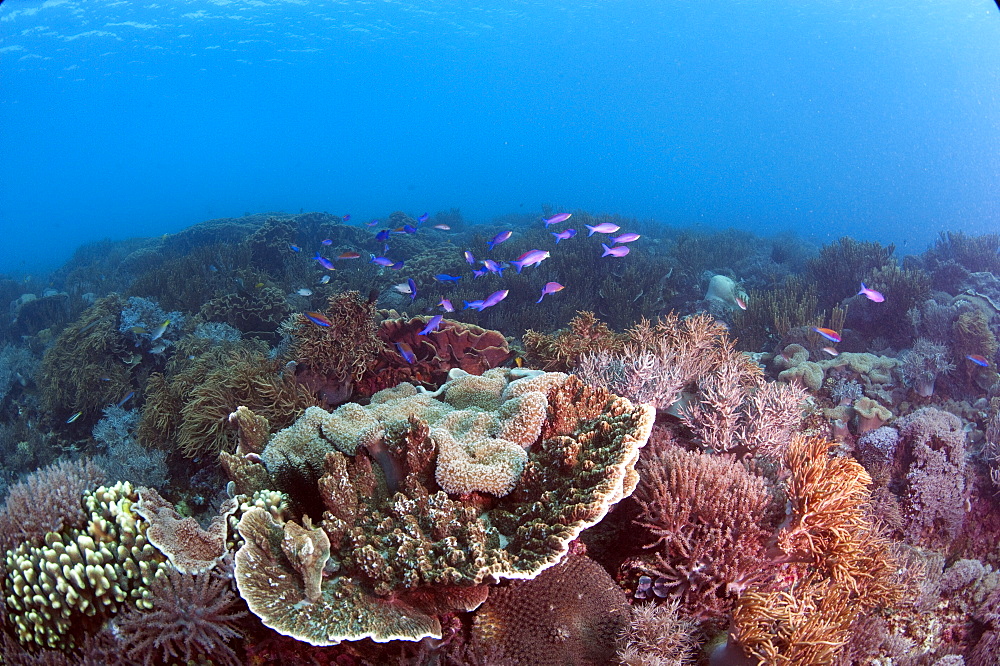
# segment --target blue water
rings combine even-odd
[[[642,1],[562,2],[372,1],[368,2],[9,0],[0,5],[0,148],[4,177],[0,199],[0,274],[39,271],[64,263],[82,242],[174,232],[202,220],[251,212],[317,210],[361,218],[457,208],[473,223],[511,212],[541,212],[543,205],[655,219],[671,225],[735,226],[762,233],[791,229],[822,242],[844,235],[903,244],[903,251],[920,251],[943,229],[982,233],[1000,228],[1000,12],[992,0],[887,2],[732,2]]]

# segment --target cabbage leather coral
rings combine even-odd
[[[494,369],[482,377],[458,373],[436,393],[420,393],[408,384],[377,394],[367,408],[349,403],[331,414],[312,408],[295,425],[274,435],[260,457],[275,486],[288,491],[295,505],[307,508],[318,521],[305,514],[293,529],[261,511],[250,509],[238,524],[244,543],[237,555],[237,583],[250,608],[269,628],[319,646],[367,637],[378,642],[442,635],[438,614],[475,608],[486,596],[483,586],[504,578],[527,579],[558,563],[580,532],[599,521],[615,503],[631,494],[639,478],[633,468],[652,426],[653,411],[558,373]],[[308,563],[282,546],[290,535],[321,529],[331,544],[325,563],[321,545],[296,547],[320,555]],[[318,591],[312,582],[320,569],[326,571]]]
[[[504,363],[511,355],[506,339],[501,333],[473,325],[446,319],[441,320],[436,330],[425,335],[418,335],[428,324],[430,317],[417,317],[410,319],[388,319],[379,326],[377,336],[387,345],[375,364],[355,385],[355,392],[362,396],[369,396],[383,389],[395,386],[404,381],[417,384],[438,386],[447,380],[449,371],[456,368],[475,375],[479,375]],[[413,353],[414,359],[412,363],[406,361],[397,350],[396,344],[405,344]]]
[[[904,382],[913,389],[916,394],[922,397],[928,397],[933,395],[936,381],[939,376],[951,372],[955,367],[948,359],[949,353],[947,347],[933,343],[925,338],[918,338],[911,349],[904,352],[901,357],[901,363],[899,369]]]

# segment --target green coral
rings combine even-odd
[[[139,499],[129,483],[119,483],[111,487],[100,487],[82,498],[84,510],[90,516],[86,525],[47,533],[44,545],[23,544],[6,553],[3,589],[9,625],[14,626],[20,642],[52,649],[66,649],[74,647],[126,604],[142,609],[151,609],[150,587],[155,578],[164,574],[165,558],[146,539],[147,522],[132,511],[132,504]]]

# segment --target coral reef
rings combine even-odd
[[[461,374],[432,395],[405,384],[374,397],[369,409],[350,404],[325,417],[319,410],[308,411],[296,425],[274,436],[261,456],[277,486],[286,488],[298,506],[314,507],[318,494],[335,577],[324,580],[320,600],[296,607],[306,596],[302,575],[280,547],[287,530],[261,511],[249,510],[238,526],[245,542],[237,555],[237,581],[252,610],[270,627],[316,645],[370,637],[379,642],[401,637],[441,636],[436,614],[478,604],[478,585],[501,578],[531,578],[559,561],[580,531],[598,522],[612,506],[633,491],[638,480],[633,468],[652,424],[652,411],[560,375],[495,369],[483,377]],[[444,456],[434,432],[443,428],[471,446],[505,439],[519,451],[524,470],[511,476],[514,488],[495,500],[480,492],[449,495],[438,481]],[[493,458],[483,464],[471,455],[461,476],[488,492],[498,466]],[[287,592],[276,598],[264,571],[285,576]],[[536,402],[542,396],[549,409]]]
[[[537,367],[547,371],[555,371],[564,372],[578,366],[585,355],[604,351],[613,352],[621,351],[623,343],[619,335],[614,332],[591,312],[584,311],[580,313],[569,322],[568,327],[551,334],[547,334],[529,330],[523,336],[525,359],[531,367]]]
[[[657,605],[650,603],[637,604],[632,607],[631,617],[627,625],[620,634],[617,658],[619,666],[684,666],[693,662],[693,655],[697,649],[696,627],[694,623],[678,616],[678,602]]]
[[[941,375],[951,372],[955,367],[949,360],[948,348],[943,345],[935,344],[925,338],[918,338],[914,343],[912,348],[906,351],[901,355],[900,372],[904,382],[913,389],[916,394],[925,398],[933,395],[936,380]]]

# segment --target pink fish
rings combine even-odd
[[[535,249],[524,253],[516,260],[508,262],[516,267],[516,273],[520,273],[523,267],[538,264],[545,259],[550,257],[550,252]]]
[[[601,243],[604,250],[602,257],[606,256],[623,257],[629,253],[629,248],[626,246],[621,246],[609,247],[608,245]]]
[[[609,239],[615,244],[620,244],[632,242],[642,237],[638,233],[627,232],[616,237]]]
[[[498,290],[486,298],[478,309],[480,311],[488,307],[492,307],[505,299],[508,294],[508,290]]]
[[[375,257],[373,256],[369,262],[380,266],[387,267],[396,270],[403,268],[404,262],[400,261],[394,263],[389,259],[385,257]]]
[[[817,333],[823,337],[835,343],[838,343],[842,341],[840,334],[833,330],[828,328],[812,327],[811,330]]]
[[[576,235],[576,229],[567,229],[560,232],[550,232],[556,239],[556,244],[558,244],[560,240],[566,240],[572,238]]]
[[[556,224],[563,222],[567,220],[571,217],[572,213],[560,213],[546,219],[543,218],[543,222],[545,223],[546,227],[551,225]]]
[[[609,234],[617,232],[620,228],[619,226],[609,222],[605,222],[593,226],[589,225],[585,225],[590,231],[588,235],[589,237],[595,233]]]
[[[738,296],[734,296],[734,300],[737,306],[742,310],[747,310],[747,303],[742,297]]]
[[[426,335],[430,333],[435,331],[438,327],[443,319],[443,315],[434,315],[428,322],[424,329],[417,334],[420,335]]]
[[[488,259],[483,261],[484,267],[489,271],[500,275],[505,267],[492,260]]]
[[[512,235],[512,231],[508,230],[499,233],[494,236],[492,240],[488,241],[488,250],[492,250],[495,246],[509,239]]]
[[[476,261],[473,254],[469,251],[464,251],[463,255],[465,259],[470,265],[475,265]]]
[[[451,301],[443,297],[438,304],[444,311],[450,313],[455,311],[454,307],[451,302]]]
[[[861,288],[857,295],[864,295],[870,300],[876,303],[884,302],[884,295],[876,290],[866,287],[862,281]]]
[[[545,295],[551,294],[555,293],[564,289],[564,286],[556,282],[548,282],[543,286],[540,298],[535,302],[540,304]]]

